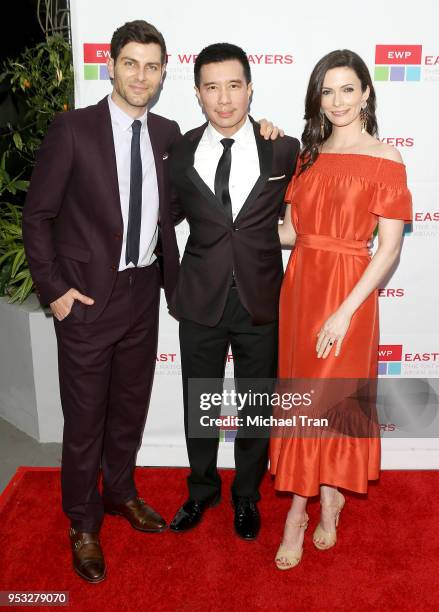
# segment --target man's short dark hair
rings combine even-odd
[[[215,43],[204,48],[197,57],[194,66],[194,75],[196,88],[199,88],[201,67],[204,65],[217,62],[222,62],[230,60],[237,60],[242,64],[247,84],[251,82],[251,70],[247,56],[243,49],[235,45],[227,43]]]
[[[143,20],[135,20],[124,24],[114,32],[111,41],[111,47],[110,51],[112,59],[116,62],[122,48],[127,44],[131,42],[136,42],[142,44],[147,44],[154,43],[159,45],[161,49],[161,63],[165,65],[167,56],[166,45],[163,36],[153,25]]]

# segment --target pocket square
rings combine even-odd
[[[286,177],[286,176],[284,173],[283,175],[271,177],[268,178],[268,181],[280,180]]]
[[[168,159],[169,155],[168,153],[164,153],[162,157],[163,161],[164,160]]]

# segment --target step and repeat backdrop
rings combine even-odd
[[[252,71],[254,92],[250,113],[256,118],[268,118],[299,139],[303,128],[304,98],[310,72],[321,56],[334,49],[349,48],[360,54],[370,69],[377,94],[380,139],[398,148],[405,162],[414,202],[414,222],[406,228],[400,264],[385,286],[380,289],[380,323],[379,376],[386,383],[385,406],[379,421],[383,432],[383,468],[439,468],[439,421],[438,410],[439,340],[438,318],[439,294],[438,272],[439,254],[439,168],[437,147],[439,140],[439,40],[437,33],[439,9],[434,1],[418,0],[415,6],[406,0],[370,1],[364,7],[343,0],[296,3],[285,0],[273,0],[269,3],[247,0],[208,4],[203,0],[191,0],[153,4],[138,0],[115,1],[111,0],[71,0],[72,32],[75,72],[75,106],[82,107],[95,103],[112,90],[106,66],[112,32],[127,20],[144,19],[154,24],[164,35],[169,53],[165,82],[153,111],[178,122],[183,132],[205,122],[194,92],[193,65],[197,54],[204,46],[216,42],[232,42],[242,47],[248,55]],[[156,373],[150,411],[137,463],[145,465],[187,465],[183,428],[183,415],[177,322],[168,315],[163,296]],[[233,466],[233,429],[221,432],[220,465]],[[181,253],[187,238],[186,223],[176,228]],[[233,377],[233,358],[228,356],[227,375]]]

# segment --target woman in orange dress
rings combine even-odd
[[[295,175],[288,189],[285,220],[279,229],[281,244],[294,246],[284,278],[280,300],[279,353],[279,379],[312,379],[375,380],[377,373],[378,331],[377,288],[389,273],[399,257],[404,224],[411,219],[411,197],[407,188],[405,167],[398,151],[377,139],[377,124],[375,114],[375,93],[368,69],[363,60],[351,50],[330,52],[318,62],[311,75],[305,102],[305,128],[302,137],[303,148]],[[282,542],[275,559],[278,569],[289,569],[297,565],[302,557],[304,534],[308,521],[306,506],[309,497],[320,494],[321,510],[320,520],[312,540],[318,549],[325,550],[335,545],[338,519],[345,500],[337,487],[366,494],[368,481],[379,478],[380,458],[379,428],[360,406],[353,420],[362,431],[356,436],[355,426],[343,428],[339,415],[336,427],[316,428],[311,434],[297,427],[300,433],[286,434],[275,428],[270,443],[270,468],[277,490],[294,492],[292,504],[287,516]],[[378,224],[378,247],[374,257],[370,257],[367,244]],[[350,397],[350,408],[342,419],[356,411]],[[363,434],[368,425],[372,434]],[[298,413],[307,415],[304,407]]]

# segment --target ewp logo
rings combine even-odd
[[[84,43],[83,47],[84,59],[84,80],[109,80],[109,76],[106,63],[110,56],[110,44],[104,43],[100,44],[90,43]]]
[[[374,81],[420,81],[421,77],[422,45],[376,45],[375,58],[375,64]]]
[[[401,375],[402,345],[380,345],[378,351],[378,375]]]

